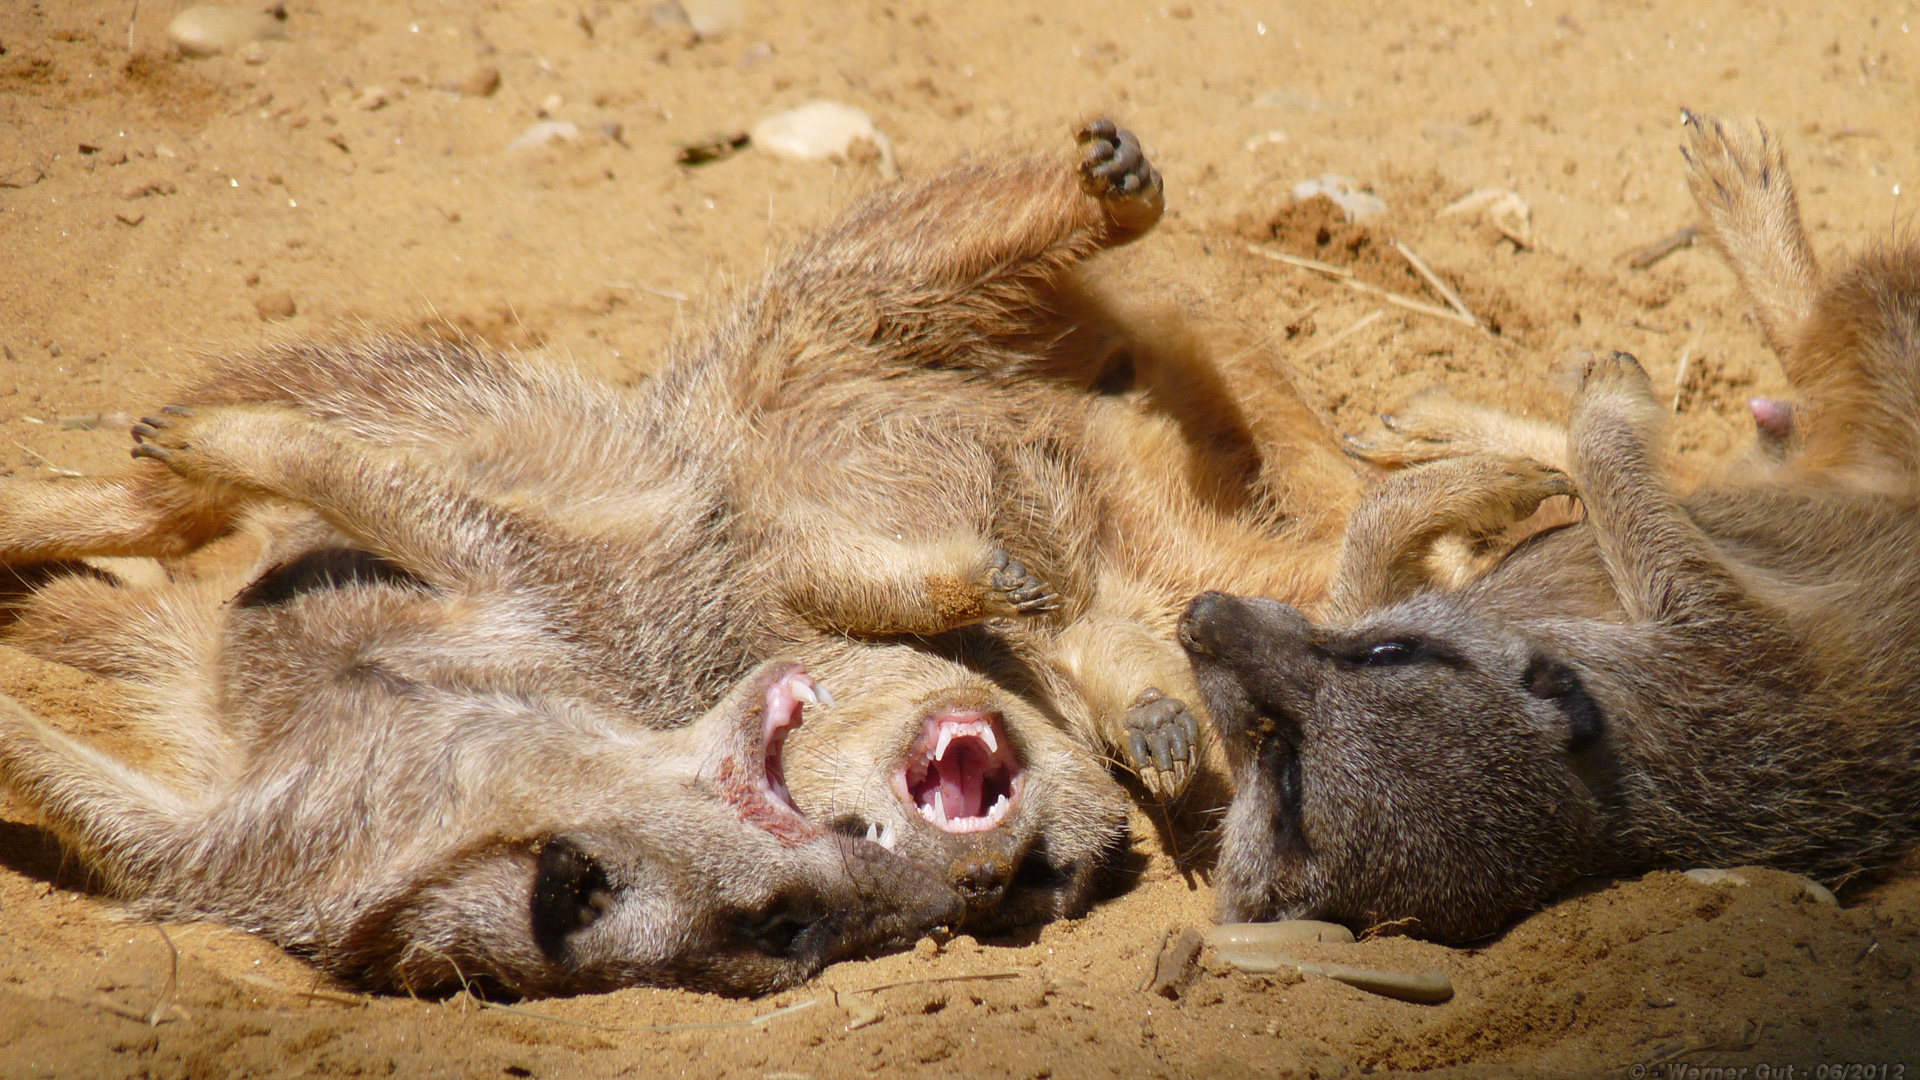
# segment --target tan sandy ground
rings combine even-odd
[[[871,166],[796,166],[751,153],[694,170],[674,164],[675,149],[820,96],[871,110],[913,175],[980,148],[1061,145],[1072,121],[1110,109],[1141,132],[1168,180],[1169,220],[1105,272],[1303,363],[1302,388],[1345,431],[1430,383],[1540,411],[1558,408],[1545,372],[1572,348],[1627,347],[1678,389],[1680,444],[1700,464],[1749,438],[1743,398],[1785,388],[1724,268],[1698,247],[1634,271],[1619,256],[1690,221],[1675,145],[1677,107],[1765,116],[1786,136],[1822,254],[1888,235],[1920,160],[1912,109],[1920,61],[1914,4],[1409,0],[1406,4],[1060,3],[900,2],[850,7],[744,0],[744,25],[710,42],[653,23],[638,0],[290,3],[289,35],[249,58],[169,58],[162,32],[178,0],[147,0],[128,39],[129,0],[3,1],[0,25],[0,460],[12,476],[112,470],[125,458],[127,416],[158,403],[194,354],[354,320],[449,323],[503,343],[542,343],[611,378],[633,380],[666,336],[763,264],[771,247],[825,220],[877,177]],[[1028,940],[946,944],[830,970],[809,986],[756,1002],[644,989],[501,1011],[474,1002],[347,997],[268,944],[216,926],[173,926],[178,986],[159,930],[118,920],[16,806],[0,806],[0,1076],[166,1077],[314,1073],[467,1077],[608,1075],[1329,1076],[1453,1067],[1476,1074],[1628,1072],[1634,1063],[1728,1064],[1902,1063],[1920,1071],[1920,869],[1821,907],[1781,874],[1713,888],[1667,873],[1589,888],[1473,949],[1385,939],[1344,949],[1357,963],[1448,971],[1458,995],[1438,1007],[1398,1003],[1333,983],[1205,974],[1178,1003],[1136,989],[1167,929],[1209,920],[1212,890],[1155,851],[1144,820],[1130,887],[1080,922],[1049,926]],[[1435,301],[1383,242],[1405,239],[1501,329],[1500,341],[1396,308],[1330,345],[1383,304],[1246,251],[1251,239],[1356,267],[1366,281]],[[74,729],[111,731],[113,699],[104,685],[4,653],[0,687]],[[1392,209],[1360,231],[1287,206],[1291,184],[1330,170],[1367,183]],[[1521,251],[1490,225],[1435,212],[1481,187],[1513,188],[1531,204],[1533,247]],[[573,145],[509,154],[543,104],[587,136]],[[442,90],[486,64],[503,78],[490,98]]]

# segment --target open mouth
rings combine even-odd
[[[827,689],[801,670],[796,670],[768,687],[762,733],[763,793],[769,801],[798,814],[784,777],[783,755],[785,743],[790,733],[802,724],[804,708],[808,706],[832,706],[835,702]]]
[[[910,748],[895,782],[901,796],[929,823],[949,833],[979,833],[994,828],[1010,813],[1018,799],[1024,770],[1007,740],[998,713],[947,710],[930,717],[920,738]]]

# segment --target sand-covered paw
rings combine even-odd
[[[1021,562],[996,545],[990,550],[988,558],[988,582],[995,600],[1010,614],[1031,615],[1052,611],[1059,607],[1059,597]]]

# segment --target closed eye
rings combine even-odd
[[[1418,639],[1409,638],[1363,643],[1358,643],[1336,650],[1336,655],[1346,662],[1365,667],[1387,667],[1398,666],[1433,658],[1425,642]]]

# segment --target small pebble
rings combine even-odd
[[[202,5],[188,8],[175,17],[167,28],[167,35],[186,56],[200,58],[238,50],[252,42],[285,39],[287,35],[284,23],[270,14],[234,7]]]
[[[536,111],[537,115],[542,118],[550,118],[564,106],[564,99],[559,93],[551,93],[541,102]]]
[[[1512,190],[1488,188],[1476,190],[1446,206],[1437,213],[1438,217],[1461,216],[1491,224],[1517,246],[1523,248],[1531,246],[1531,209],[1525,199]]]
[[[491,95],[501,84],[501,76],[498,68],[490,65],[483,65],[474,69],[451,87],[463,95],[471,97],[485,97]]]
[[[883,177],[893,179],[898,175],[892,144],[886,135],[878,130],[869,114],[847,105],[829,101],[816,101],[763,119],[750,132],[752,145],[776,157],[789,160],[810,162],[827,161],[844,162],[854,159],[862,148],[878,155],[878,165]]]
[[[296,313],[296,305],[292,294],[285,290],[279,290],[261,296],[256,302],[255,307],[261,319],[269,321],[292,318]]]
[[[1293,199],[1299,203],[1323,194],[1341,208],[1350,222],[1358,222],[1385,212],[1388,208],[1384,201],[1370,192],[1361,189],[1353,178],[1328,173],[1315,180],[1303,181],[1295,185],[1292,191]]]
[[[565,121],[544,120],[531,126],[508,146],[508,150],[523,150],[541,147],[553,142],[568,142],[579,138],[579,131],[575,124]]]
[[[694,32],[704,38],[717,37],[739,28],[742,22],[742,11],[739,0],[681,0],[680,7]]]
[[[690,21],[686,12],[678,0],[662,0],[651,5],[648,10],[648,16],[655,25],[660,27],[687,26]]]

